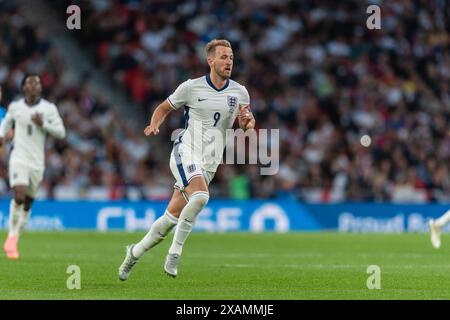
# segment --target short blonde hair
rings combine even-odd
[[[215,48],[218,46],[222,46],[227,47],[231,49],[232,48],[230,43],[228,40],[222,39],[214,39],[212,40],[206,44],[205,49],[206,57],[208,57],[213,53],[215,53]]]

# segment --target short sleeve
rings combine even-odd
[[[188,101],[190,92],[190,88],[189,86],[191,81],[187,80],[179,85],[177,88],[167,99],[171,106],[176,110],[186,105]]]
[[[244,87],[246,86],[242,86],[242,99],[239,103],[243,105],[247,105],[250,104],[250,97],[248,92],[246,88]]]
[[[56,105],[52,103],[49,103],[46,111],[46,115],[44,118],[44,124],[51,125],[49,126],[59,123],[61,118],[58,110]]]

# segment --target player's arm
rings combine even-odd
[[[256,128],[255,127],[255,119],[252,113],[249,108],[249,104],[245,104],[247,105],[240,105],[239,108],[238,120],[240,128],[245,131]]]
[[[0,148],[2,147],[4,142],[5,138],[10,130],[12,130],[13,122],[14,122],[13,115],[12,106],[9,107],[4,119],[2,119],[0,126]]]
[[[144,134],[147,136],[153,135],[157,135],[159,132],[159,128],[162,124],[169,113],[173,111],[174,109],[171,105],[167,99],[159,105],[157,107],[154,111],[152,115],[150,123],[144,130]]]
[[[7,135],[6,133],[5,140],[8,141],[12,141],[14,137],[14,128],[10,128],[12,129],[8,130]]]
[[[168,114],[174,110],[177,110],[187,103],[189,97],[190,87],[189,89],[190,80],[187,80],[179,85],[175,91],[163,102],[156,108],[152,115],[150,123],[144,130],[146,136],[152,135],[157,135],[159,132],[159,128],[164,121]]]
[[[45,131],[50,135],[58,139],[64,139],[66,132],[63,121],[58,112],[55,106],[51,113],[50,113],[48,117],[43,118],[41,114],[37,113],[32,116],[32,120],[37,126],[41,128]]]

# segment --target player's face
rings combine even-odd
[[[215,73],[223,79],[230,79],[233,65],[233,54],[232,49],[227,47],[221,46],[217,46],[215,49],[215,54],[213,55],[211,67],[214,69]]]
[[[40,79],[38,76],[31,76],[26,79],[26,80],[23,88],[25,96],[37,97],[41,95],[42,89],[42,87]]]

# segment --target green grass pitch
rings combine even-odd
[[[327,299],[450,299],[450,236],[443,235],[443,246],[439,251],[432,248],[427,234],[358,234],[318,233],[260,234],[238,233],[215,234],[193,233],[186,243],[179,269],[179,276],[173,280],[163,273],[163,263],[170,241],[166,240],[143,257],[135,267],[127,282],[118,281],[117,270],[124,257],[126,244],[138,241],[145,233],[47,232],[25,232],[19,245],[21,257],[18,261],[7,260],[3,253],[0,259],[0,299],[225,299],[272,299],[276,300]],[[66,268],[71,265],[78,265],[81,270],[81,290],[68,290],[66,284],[69,275]],[[381,269],[381,290],[369,290],[366,285],[369,275],[366,268],[370,265],[378,265]],[[6,232],[0,232],[2,242]]]

